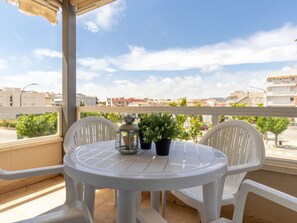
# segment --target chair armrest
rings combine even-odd
[[[262,164],[260,163],[258,164],[253,164],[255,165],[247,164],[242,164],[234,166],[228,166],[226,175],[230,175],[237,174],[245,172],[247,172],[260,169],[262,166]]]
[[[251,180],[244,180],[240,188],[237,199],[234,212],[233,219],[234,222],[242,222],[245,204],[248,193],[251,192],[274,202],[287,208],[297,212],[297,198],[295,197],[280,191],[267,186],[256,182]]]
[[[51,174],[60,173],[64,173],[63,168],[65,166],[61,165],[54,165],[56,166],[51,166],[36,168],[21,170],[12,171],[8,171],[0,169],[0,179],[7,180],[11,180],[23,178],[38,176]]]

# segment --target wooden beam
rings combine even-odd
[[[84,0],[86,1],[78,2],[77,3],[77,14],[80,15],[93,10],[94,9],[101,7],[114,1],[116,0]]]

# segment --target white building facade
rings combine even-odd
[[[32,91],[22,91],[21,88],[6,88],[8,87],[0,89],[0,107],[40,107],[45,106],[45,93],[40,93]],[[16,118],[18,114],[12,113],[7,114],[1,113],[0,115],[0,119],[4,120],[11,120],[16,119]]]
[[[96,106],[97,104],[97,97],[93,97],[84,95],[79,93],[77,93],[76,96],[76,106]],[[55,106],[61,106],[63,105],[63,101],[62,96],[61,94],[53,94],[52,97],[52,105]]]
[[[0,107],[30,107],[45,106],[45,93],[40,93],[32,91],[23,91],[19,88],[2,88],[4,89],[0,89]]]
[[[266,84],[267,104],[269,106],[278,106],[285,107],[283,106],[290,107],[296,107],[297,103],[297,74],[288,74],[286,75],[269,75],[266,80]]]

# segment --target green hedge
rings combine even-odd
[[[23,115],[19,116],[17,122],[16,126],[17,136],[21,138],[26,137],[30,138],[34,137],[52,135],[57,133],[57,113],[44,113],[46,114],[38,115],[31,114],[27,115]]]

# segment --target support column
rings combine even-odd
[[[64,137],[69,128],[76,120],[76,10],[74,6],[70,4],[70,0],[63,0],[62,3],[62,65],[62,88],[63,110],[62,126],[63,126],[62,132]]]

